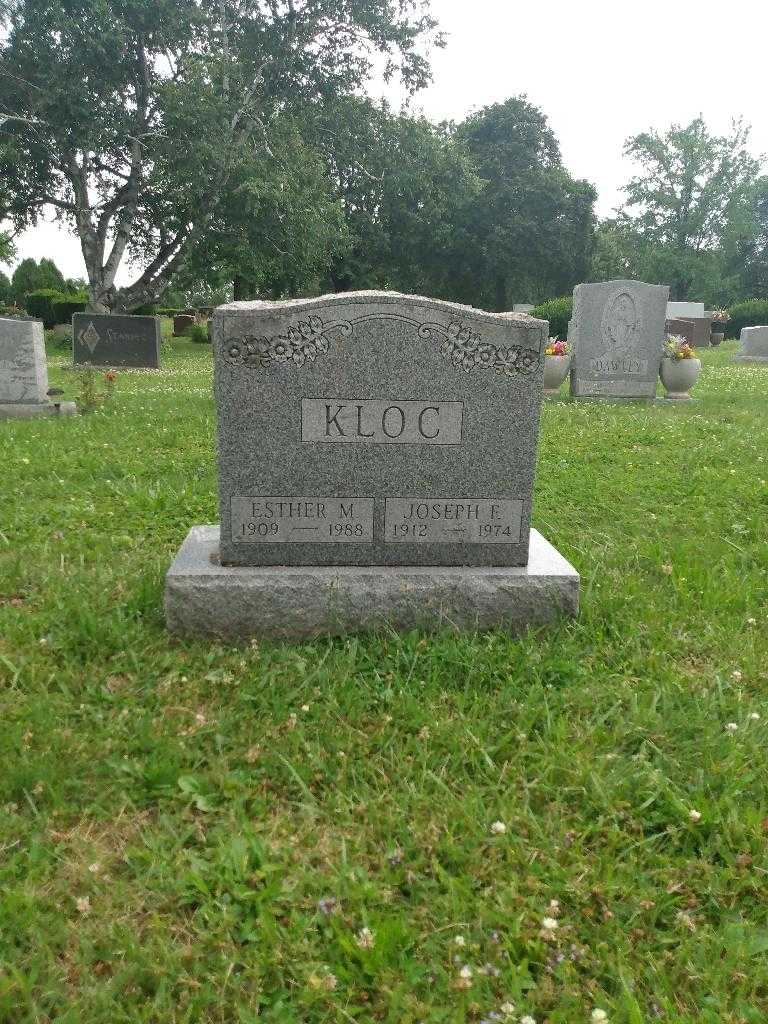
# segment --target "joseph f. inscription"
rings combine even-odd
[[[456,401],[441,402],[419,401],[320,399],[303,398],[302,403],[302,442],[340,443],[411,444],[456,445],[462,442],[463,403]]]
[[[520,537],[523,501],[516,499],[387,497],[385,513],[385,542],[390,543],[513,544],[519,542]]]

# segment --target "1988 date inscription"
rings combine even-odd
[[[373,515],[374,499],[366,497],[302,497],[250,496],[231,498],[232,540],[241,543],[370,543],[373,539]]]

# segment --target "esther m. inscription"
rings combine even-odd
[[[374,499],[365,497],[295,497],[249,496],[231,498],[232,530],[233,539],[239,543],[355,543],[373,542],[373,513]]]
[[[419,444],[454,445],[461,443],[462,435],[463,403],[454,401],[432,402],[428,401],[360,400],[303,398],[301,403],[302,415],[302,442],[340,443]]]
[[[523,501],[517,499],[456,498],[387,497],[385,503],[385,542],[390,543],[513,544],[519,542]]]

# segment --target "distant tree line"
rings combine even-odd
[[[701,118],[661,135],[650,131],[627,141],[626,153],[639,167],[615,216],[597,223],[594,186],[567,173],[547,117],[522,95],[477,111],[458,123],[437,124],[364,98],[375,52],[383,56],[386,75],[398,75],[409,94],[429,83],[431,71],[417,44],[443,45],[427,1],[372,5],[369,0],[241,0],[202,5],[196,0],[125,0],[119,6],[84,0],[75,9],[65,0],[6,0],[0,6],[0,214],[19,232],[50,210],[78,233],[86,267],[89,309],[134,310],[162,300],[167,305],[212,304],[225,296],[270,298],[370,287],[419,292],[499,310],[570,293],[577,282],[623,276],[670,284],[673,296],[720,304],[768,292],[768,180],[748,150],[748,128],[736,123],[728,136],[711,136]],[[132,284],[118,289],[115,275],[128,264],[135,274]]]

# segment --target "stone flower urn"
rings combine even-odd
[[[544,378],[544,395],[553,395],[558,392],[568,373],[571,360],[571,355],[545,355]]]
[[[696,382],[701,372],[701,361],[697,358],[688,358],[676,359],[666,356],[661,359],[660,377],[666,392],[665,398],[669,400],[690,400],[691,396],[689,392]]]
[[[711,335],[711,345],[716,346],[720,345],[724,340],[725,336],[724,332],[719,332],[713,331]]]

